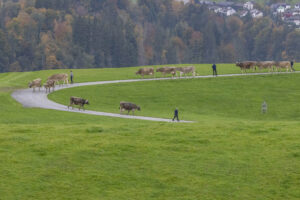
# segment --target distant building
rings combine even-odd
[[[236,12],[233,8],[229,7],[227,7],[226,10],[226,16],[230,16],[235,14]]]
[[[254,3],[250,1],[246,2],[243,6],[244,9],[251,10],[254,8]]]
[[[295,4],[294,8],[296,9],[300,9],[300,3],[296,3],[298,4]]]
[[[240,12],[239,16],[241,17],[245,17],[249,12],[250,11],[244,10]]]
[[[259,18],[263,17],[263,12],[260,11],[256,9],[254,9],[250,11],[251,16],[254,18]]]
[[[280,6],[276,9],[277,13],[284,13],[285,11],[285,7],[284,6]]]

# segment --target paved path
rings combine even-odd
[[[36,88],[36,92],[32,92],[32,89],[23,89],[21,90],[17,90],[12,93],[12,97],[15,99],[25,107],[36,108],[51,109],[55,110],[72,112],[88,114],[94,115],[114,117],[132,119],[136,119],[152,121],[168,122],[172,122],[172,120],[168,119],[139,116],[127,115],[112,113],[93,111],[90,110],[80,111],[77,109],[72,110],[72,109],[68,110],[66,106],[61,104],[56,103],[48,99],[44,88],[39,91]],[[152,78],[150,79],[135,79],[125,80],[105,81],[91,82],[70,84],[62,87],[58,86],[54,89],[57,91],[58,90],[81,86],[98,85],[120,83],[137,82],[146,81],[167,80],[171,80],[172,78]],[[285,74],[292,73],[300,73],[300,71],[295,72],[291,72],[269,73],[259,73],[237,74],[232,74],[220,75],[217,77],[229,77],[240,76],[263,75]],[[181,79],[204,78],[211,78],[214,76],[210,75],[208,76],[201,76],[181,78],[173,78],[175,79]],[[186,123],[190,123],[193,121],[185,121],[183,120],[179,122]]]

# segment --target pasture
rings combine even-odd
[[[300,199],[300,134],[299,111],[300,89],[300,74],[293,74],[223,78],[158,81],[84,87],[58,91],[50,94],[50,98],[67,105],[70,94],[90,98],[90,104],[86,109],[114,112],[119,113],[118,109],[120,100],[132,101],[141,105],[142,110],[135,114],[147,116],[172,117],[173,106],[178,106],[181,118],[198,121],[192,124],[164,123],[103,117],[49,110],[24,108],[10,97],[10,93],[17,88],[24,88],[29,81],[39,77],[44,80],[53,73],[64,72],[68,74],[69,70],[54,70],[48,71],[0,74],[0,180],[0,199],[150,199]],[[127,79],[139,78],[133,73],[139,68],[126,68],[122,69],[99,69],[73,70],[76,82]],[[239,69],[231,64],[217,65],[219,74],[240,73]],[[198,73],[202,75],[211,74],[211,65],[196,65]],[[260,113],[260,105],[265,98],[269,106],[269,112],[263,117]],[[295,68],[300,70],[298,63]]]

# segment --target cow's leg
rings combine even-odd
[[[127,115],[129,115],[130,110],[129,109]]]

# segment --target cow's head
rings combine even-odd
[[[137,105],[137,110],[140,111],[142,109],[138,106]]]
[[[33,87],[32,86],[32,82],[29,82],[28,85],[29,88]]]
[[[87,100],[85,100],[85,104],[89,105],[89,101]]]
[[[161,72],[162,70],[162,68],[158,68],[157,67],[156,72]]]
[[[139,69],[136,73],[136,75],[140,74],[141,73],[141,69]]]

